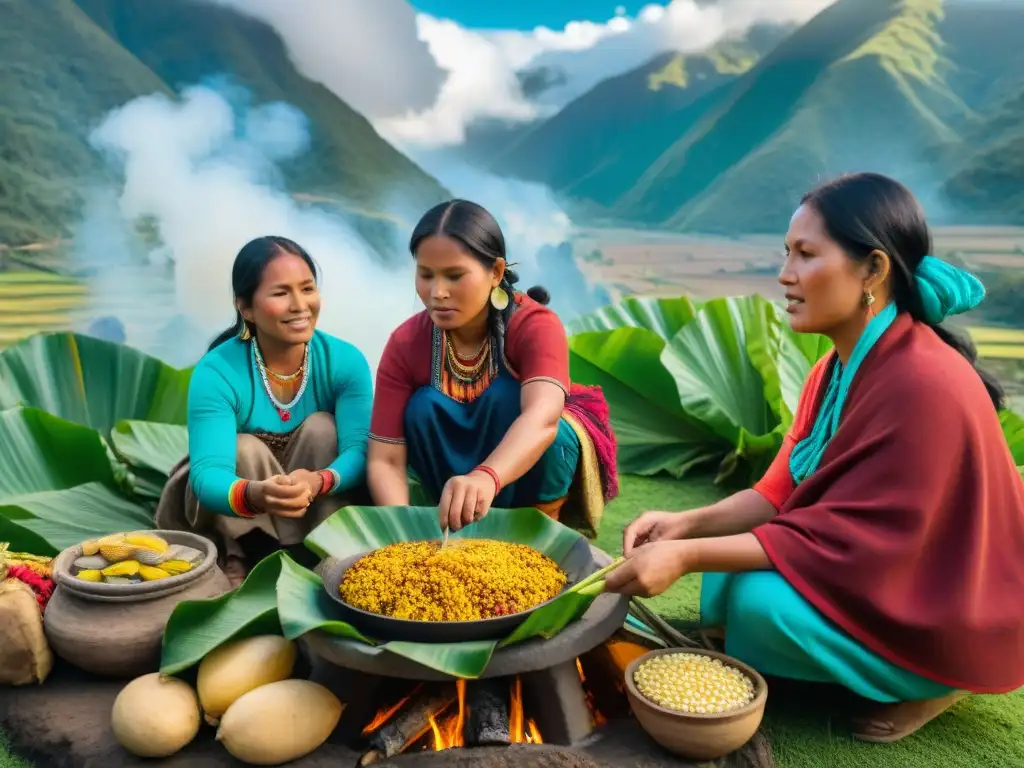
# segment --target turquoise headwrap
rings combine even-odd
[[[890,301],[868,324],[856,344],[845,367],[837,359],[811,433],[794,447],[790,457],[790,471],[795,483],[799,484],[817,469],[825,450],[838,427],[843,406],[851,384],[862,361],[896,318],[897,308],[894,301]],[[914,277],[923,310],[923,320],[932,325],[937,325],[949,316],[966,312],[979,305],[985,295],[984,285],[973,275],[933,256],[926,256],[917,267]]]

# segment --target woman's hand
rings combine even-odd
[[[313,500],[318,497],[323,487],[323,477],[320,473],[304,469],[296,469],[286,475],[299,483],[304,485],[308,488]]]
[[[249,487],[250,500],[256,511],[287,518],[298,518],[304,516],[313,497],[309,486],[288,475],[276,475],[262,481],[250,482]]]
[[[438,509],[439,523],[442,530],[449,528],[455,532],[464,526],[482,518],[487,514],[496,494],[494,479],[485,472],[472,472],[467,475],[451,477],[446,483],[443,489]]]
[[[634,596],[649,597],[659,595],[692,569],[692,542],[686,540],[678,541],[667,540],[642,545],[634,549],[626,557],[625,561],[607,575],[605,581],[605,591]]]
[[[629,556],[634,549],[646,544],[679,539],[686,537],[688,522],[686,513],[658,511],[650,511],[643,514],[628,525],[623,534],[623,549],[624,555]]]

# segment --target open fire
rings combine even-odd
[[[544,735],[530,704],[539,697],[550,696],[551,691],[533,690],[524,695],[523,675],[509,677],[442,683],[418,683],[392,703],[385,704],[361,730],[361,735],[368,746],[359,762],[359,766],[367,766],[406,753],[421,751],[439,751],[469,746],[501,746],[544,743]],[[598,706],[598,696],[584,671],[584,662],[577,657],[575,664],[579,687],[583,689],[591,727],[599,727],[607,721]],[[605,670],[598,670],[602,665],[595,665],[594,669],[611,674],[614,681],[615,666],[614,662]],[[621,695],[621,687],[608,680],[613,695]]]

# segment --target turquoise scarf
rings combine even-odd
[[[868,324],[855,346],[846,366],[836,361],[811,433],[794,447],[789,460],[790,472],[797,486],[818,469],[824,453],[837,429],[849,389],[863,360],[897,317],[896,303],[891,301]],[[971,274],[932,256],[926,256],[915,271],[915,282],[921,301],[924,321],[936,326],[949,316],[967,311],[977,306],[984,299],[985,289],[981,282]]]

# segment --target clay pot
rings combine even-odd
[[[625,687],[631,708],[641,726],[660,746],[677,755],[694,760],[713,760],[724,756],[740,748],[755,735],[763,718],[767,695],[767,685],[764,679],[756,670],[734,658],[721,653],[701,649],[671,648],[651,651],[633,660],[625,670]],[[737,668],[754,681],[754,697],[750,703],[739,709],[723,713],[682,713],[664,708],[646,699],[639,691],[634,682],[634,673],[638,666],[647,660],[659,655],[681,653],[703,655],[719,659],[724,663]]]
[[[163,636],[167,621],[176,606],[182,601],[214,598],[231,590],[230,581],[217,565],[217,548],[211,540],[189,532],[165,530],[145,531],[158,535],[170,543],[191,547],[205,553],[200,563],[185,573],[162,579],[130,585],[86,582],[71,574],[72,563],[83,554],[81,544],[62,551],[53,561],[52,573],[56,588],[44,614],[44,627],[50,647],[58,657],[87,672],[99,675],[128,679],[159,670]]]

